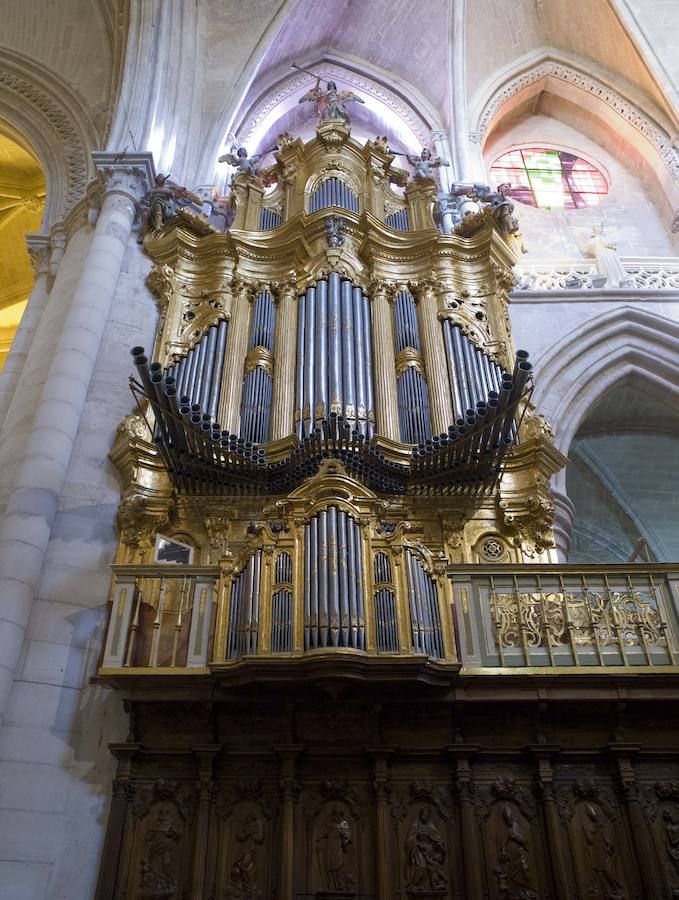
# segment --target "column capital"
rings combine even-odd
[[[154,184],[156,173],[152,155],[149,151],[130,153],[116,153],[105,151],[92,151],[92,157],[98,180],[102,187],[104,195],[111,193],[122,193],[127,195],[137,202],[141,200]]]
[[[49,235],[36,233],[30,233],[25,235],[26,243],[35,278],[48,274],[51,248]]]

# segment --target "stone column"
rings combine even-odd
[[[215,755],[221,750],[221,745],[207,744],[194,747],[193,751],[198,761],[198,800],[195,830],[193,862],[192,873],[191,900],[204,900],[206,892],[205,886],[209,818],[213,784],[213,762]]]
[[[547,846],[551,864],[552,881],[556,900],[572,900],[572,897],[563,846],[564,837],[567,843],[567,838],[559,818],[555,793],[553,785],[553,769],[550,759],[559,749],[545,745],[539,745],[532,748],[533,754],[537,757],[538,767],[538,782],[540,790],[542,808],[546,829]]]
[[[297,287],[295,280],[290,280],[279,287],[275,330],[273,382],[270,439],[274,441],[282,439],[294,432],[294,400],[296,377],[296,345],[297,331],[296,310]]]
[[[54,353],[47,379],[38,402],[25,454],[17,473],[0,532],[0,591],[3,601],[0,623],[0,727],[5,714],[15,671],[40,578],[45,554],[76,437],[84,404],[110,310],[135,214],[136,202],[148,189],[154,176],[151,154],[146,153],[133,155],[95,153],[95,164],[104,187],[101,209],[79,280]]]
[[[561,564],[567,562],[570,549],[575,512],[575,507],[566,494],[552,487],[555,510],[554,523],[554,535],[558,560]]]
[[[400,441],[395,364],[395,348],[394,335],[388,285],[382,281],[374,281],[369,288],[372,305],[372,332],[376,427],[377,434],[394,441]]]
[[[240,406],[245,360],[247,353],[248,334],[250,317],[251,284],[238,280],[234,285],[231,317],[229,325],[218,416],[218,420],[231,434],[237,431],[240,415]]]
[[[48,235],[38,234],[26,235],[26,240],[35,276],[34,284],[0,376],[0,428],[4,420],[17,384],[35,332],[49,296],[49,261],[50,243]]]
[[[642,881],[644,897],[650,900],[662,900],[666,895],[663,876],[657,864],[657,858],[651,835],[651,825],[644,813],[634,770],[629,757],[639,751],[639,747],[621,744],[611,745],[610,750],[615,759],[616,768],[633,838],[632,843]]]
[[[460,805],[462,842],[466,892],[465,897],[469,900],[481,900],[484,896],[481,869],[482,852],[479,837],[479,827],[473,803],[474,786],[471,773],[470,757],[477,749],[460,743],[449,748],[456,765],[457,787]]]
[[[294,900],[294,813],[295,805],[299,792],[299,785],[296,779],[296,759],[301,749],[300,745],[289,745],[276,748],[281,762],[281,775],[280,779],[281,797],[281,839],[280,900]]]
[[[133,794],[130,778],[133,759],[141,745],[136,743],[109,744],[110,750],[118,760],[116,778],[113,783],[112,799],[106,829],[95,896],[95,900],[113,900],[116,896],[116,883],[119,877],[119,865],[128,810]]]
[[[433,282],[426,281],[419,286],[417,292],[418,303],[417,305],[419,326],[429,392],[432,428],[434,434],[447,433],[449,427],[454,421],[445,349],[441,324],[438,318],[438,308]]]

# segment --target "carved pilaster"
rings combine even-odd
[[[446,355],[441,326],[439,319],[434,282],[428,280],[420,283],[415,290],[418,301],[418,320],[428,384],[432,429],[434,434],[443,434],[454,421],[450,387],[448,380]]]
[[[481,871],[478,861],[482,858],[479,827],[474,807],[475,787],[473,781],[470,759],[478,748],[459,743],[448,748],[454,761],[456,777],[456,785],[460,808],[465,880],[468,900],[482,900],[484,895]]]
[[[292,277],[277,288],[277,308],[274,347],[274,365],[270,439],[274,441],[282,439],[293,432],[296,343],[297,284],[296,278]]]
[[[214,791],[213,782],[213,764],[214,758],[221,748],[221,745],[207,744],[194,747],[193,751],[198,763],[198,796],[193,859],[193,873],[190,900],[203,900],[205,893],[206,860],[210,809]]]
[[[296,779],[296,760],[302,747],[296,745],[289,745],[277,748],[281,764],[280,773],[281,817],[281,859],[280,900],[294,900],[294,872],[293,868],[294,860],[294,815],[295,805],[299,796],[300,786]]]
[[[559,749],[542,744],[531,748],[537,762],[538,770],[538,783],[546,829],[547,843],[551,865],[551,874],[553,887],[556,900],[572,900],[572,896],[569,883],[563,840],[563,831],[559,818],[556,795],[553,782],[553,769],[551,760]]]
[[[399,441],[398,407],[395,365],[395,348],[391,309],[389,299],[389,286],[383,281],[373,281],[370,287],[370,295],[372,302],[372,317],[373,357],[375,388],[376,426],[377,433],[392,440]]]
[[[126,830],[127,821],[130,816],[133,797],[133,787],[131,781],[131,768],[134,757],[140,748],[139,743],[122,743],[118,744],[110,744],[109,748],[118,761],[116,776],[113,783],[112,798],[105,836],[97,885],[95,892],[95,900],[113,900],[118,894],[116,889],[118,877],[122,868],[120,865],[121,851]]]

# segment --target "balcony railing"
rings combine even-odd
[[[114,566],[111,609],[101,674],[195,674],[230,671],[249,660],[364,659],[393,663],[425,663],[438,671],[449,670],[450,677],[476,673],[557,671],[561,673],[647,671],[679,667],[679,566],[629,564],[604,566],[456,566],[417,593],[418,580],[408,581],[407,572],[395,572],[390,585],[365,579],[364,638],[359,642],[342,639],[342,629],[327,622],[327,640],[308,640],[309,629],[320,631],[319,621],[310,618],[301,586],[290,580],[283,592],[275,576],[264,574],[256,601],[243,602],[248,574],[217,566]]]
[[[597,271],[594,261],[586,259],[574,260],[570,259],[538,260],[526,263],[517,268],[516,273],[518,282],[514,292],[537,292],[605,290],[636,290],[675,291],[679,290],[679,258],[653,257],[622,257],[621,262],[626,278],[626,283],[620,287],[597,283]]]
[[[557,568],[539,565],[515,567],[500,565],[492,568],[467,567],[453,576],[456,617],[456,632],[463,670],[557,668],[572,671],[619,667],[642,668],[679,665],[679,625],[677,605],[679,570],[660,565],[561,566]]]

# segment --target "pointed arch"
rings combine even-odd
[[[624,306],[593,318],[545,351],[535,364],[537,385],[533,399],[538,409],[555,427],[557,448],[567,455],[575,433],[591,407],[607,390],[629,378],[640,379],[670,406],[679,411],[679,323],[637,307]],[[554,487],[565,492],[565,469],[556,476]]]
[[[671,123],[653,103],[639,92],[623,94],[611,73],[585,71],[579,61],[555,53],[548,53],[530,54],[484,86],[472,117],[472,139],[484,146],[493,132],[513,114],[528,107],[541,94],[552,100],[548,113],[571,124],[613,152],[627,168],[633,166],[638,169],[653,199],[669,225],[674,222],[674,215],[679,202],[679,150],[674,146],[670,135]]]

